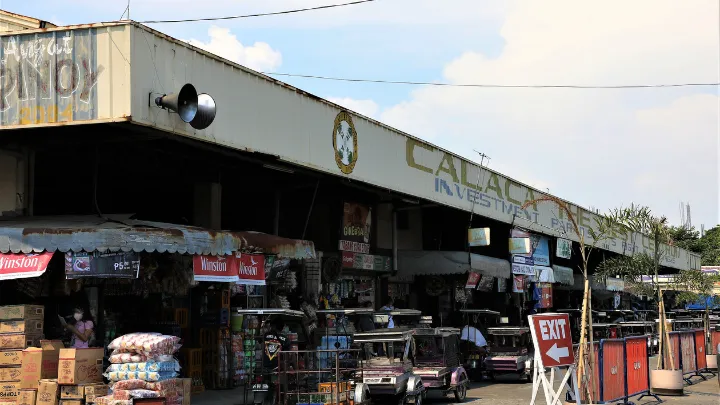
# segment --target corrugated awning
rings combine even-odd
[[[108,215],[104,218],[92,216],[71,217],[67,216],[14,218],[9,220],[0,220],[0,253],[15,253],[85,251],[121,251],[173,253],[201,255],[229,255],[247,246],[259,247],[270,253],[275,253],[282,257],[303,259],[315,257],[314,245],[310,242],[283,238],[252,232],[217,231],[191,226],[129,219],[128,216]],[[303,248],[287,248],[296,245]]]
[[[470,268],[482,274],[498,278],[508,279],[511,278],[511,272],[510,263],[506,260],[500,259],[474,254],[470,255],[470,265],[468,262],[468,253],[459,251],[398,251],[398,277],[409,277],[413,275],[435,275],[466,274]]]
[[[562,266],[554,265],[552,267],[554,272],[555,282],[561,284],[573,286],[574,284],[574,277],[573,270],[574,269]]]

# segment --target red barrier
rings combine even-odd
[[[627,396],[630,397],[649,391],[649,375],[648,336],[643,337],[632,337],[626,338],[626,355],[625,355],[627,375]]]
[[[717,349],[717,348],[720,343],[720,331],[713,331],[715,330],[711,331],[711,353],[718,354]]]
[[[600,388],[600,402],[610,402],[625,398],[625,371],[624,340],[602,340],[600,345],[601,349],[600,363],[602,372],[602,382]]]
[[[683,374],[693,373],[697,371],[697,363],[695,353],[695,334],[691,331],[684,331],[679,333],[680,339],[680,345],[681,361]]]
[[[680,361],[681,357],[680,352],[680,339],[679,332],[669,332],[670,346],[673,357],[673,362],[674,370],[681,370],[681,365]],[[663,354],[663,361],[666,369],[670,369],[671,365],[670,359],[668,355],[666,350]]]
[[[697,368],[698,371],[707,369],[706,346],[706,337],[704,329],[699,329],[694,332],[695,349],[695,353]]]

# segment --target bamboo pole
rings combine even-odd
[[[595,396],[597,392],[597,389],[594,378],[595,362],[595,355],[594,340],[592,322],[592,311],[591,292],[591,288],[589,288],[587,293],[588,297],[587,316],[589,320],[588,331],[590,347],[589,363],[589,367],[591,371],[590,386],[592,391],[591,404],[593,403],[592,400]],[[602,372],[598,369],[598,373]]]

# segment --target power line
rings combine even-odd
[[[645,88],[660,88],[720,86],[720,83],[682,83],[660,84],[636,85],[611,85],[607,86],[595,85],[514,85],[492,84],[473,84],[432,82],[398,81],[374,79],[347,78],[284,73],[262,73],[266,75],[303,78],[335,81],[389,84],[412,85],[456,87],[491,88],[527,88],[550,89],[554,88],[563,89],[622,89]]]
[[[261,13],[235,16],[215,17],[190,19],[170,20],[157,20],[139,21],[139,23],[149,24],[172,23],[190,22],[211,21],[226,20],[247,18],[268,16],[289,14],[326,9],[335,8],[354,5],[377,1],[375,0],[358,0],[339,4],[333,4],[313,7],[275,12]]]

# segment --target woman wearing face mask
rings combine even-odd
[[[61,318],[63,322],[63,326],[73,334],[71,347],[76,348],[89,348],[89,342],[93,333],[94,323],[91,316],[85,313],[85,311],[79,308],[76,308],[74,314],[75,324],[71,325],[67,323]]]

